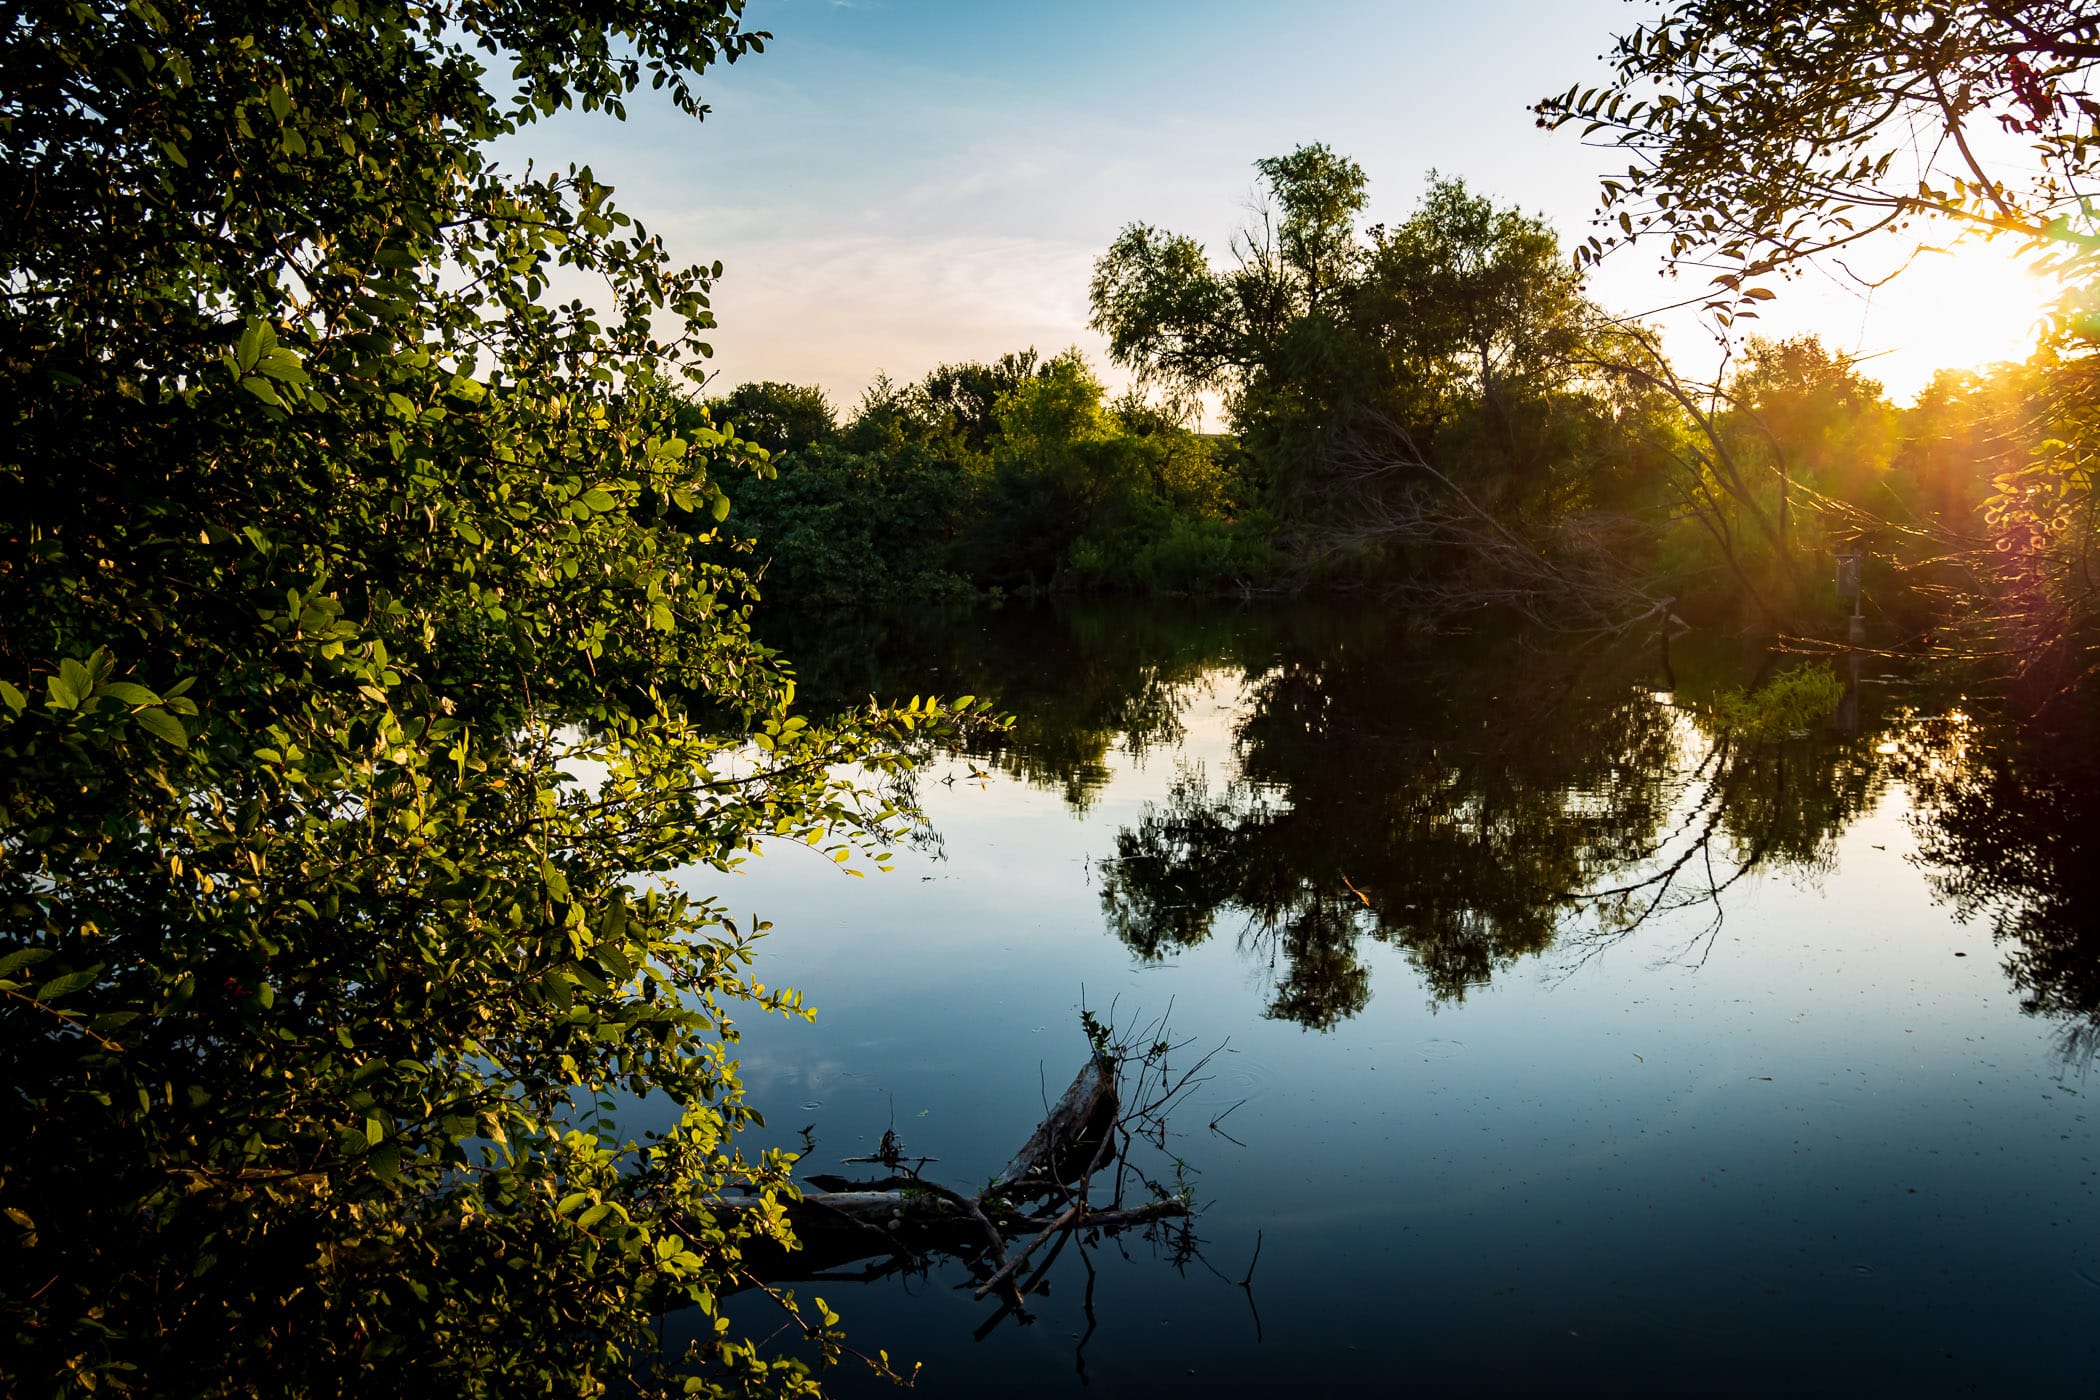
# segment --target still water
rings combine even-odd
[[[818,1008],[816,1024],[746,1023],[743,1070],[780,1146],[810,1124],[814,1171],[870,1149],[890,1126],[938,1178],[971,1190],[999,1168],[1085,1057],[1081,1003],[1127,1024],[1165,1014],[1190,1054],[1222,1046],[1169,1143],[1194,1183],[1200,1255],[1135,1236],[1064,1254],[1025,1327],[972,1300],[959,1265],[871,1284],[818,1284],[855,1343],[926,1364],[920,1393],[943,1396],[1460,1392],[2100,1394],[2100,1075],[2090,1074],[2100,994],[2100,795],[2062,731],[2017,721],[2018,704],[1869,660],[1840,710],[1755,743],[1716,732],[1714,696],[1755,680],[1762,660],[1713,643],[1574,648],[1514,636],[1421,636],[1371,610],[993,611],[787,644],[814,696],[989,693],[1018,718],[1011,738],[930,765],[920,789],[932,832],[887,874],[852,880],[817,853],[787,848],[695,885],[774,922],[759,969]],[[883,1389],[836,1373],[846,1394]]]

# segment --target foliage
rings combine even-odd
[[[1357,311],[1368,332],[1399,355],[1413,375],[1428,383],[1459,383],[1447,413],[1468,397],[1499,404],[1507,385],[1550,380],[1569,353],[1583,320],[1580,279],[1562,255],[1557,236],[1543,221],[1469,193],[1462,182],[1432,175],[1419,208],[1395,230],[1374,230]]]
[[[750,973],[754,925],[670,879],[677,869],[733,867],[761,837],[811,841],[845,860],[902,818],[880,791],[835,780],[840,764],[901,773],[905,731],[946,716],[937,705],[825,727],[793,714],[791,673],[747,632],[748,586],[707,543],[755,449],[677,407],[664,384],[702,345],[710,270],[678,266],[586,170],[513,174],[489,163],[486,142],[569,106],[616,116],[644,81],[696,116],[699,70],[762,47],[735,0],[613,3],[34,3],[11,14],[0,47],[2,484],[12,508],[0,539],[0,1051],[12,1128],[0,1155],[7,1238],[0,1307],[14,1393],[586,1393],[654,1378],[656,1313],[686,1303],[714,1314],[738,1280],[738,1237],[709,1207],[734,1182],[777,1193],[785,1159],[743,1160],[734,1134],[752,1121],[729,1054],[735,1005],[800,1015],[798,999]],[[804,1376],[715,1324],[692,1388],[806,1390]],[[603,276],[607,313],[546,296],[557,269]],[[613,1112],[646,1100],[669,1127],[635,1134]],[[833,1355],[829,1313],[805,1325]]]
[[[1616,40],[1606,82],[1576,86],[1537,105],[1542,126],[1572,126],[1631,157],[1625,173],[1603,182],[1601,211],[1616,227],[1577,252],[1584,261],[1637,238],[1661,239],[1674,266],[1714,271],[1704,307],[1723,325],[1754,315],[1775,274],[1792,275],[1808,260],[1875,238],[1912,257],[1929,240],[2014,236],[2066,283],[2051,337],[2034,368],[2030,413],[2062,431],[2014,434],[2028,444],[1993,484],[1986,532],[1962,515],[1924,527],[1944,553],[1965,553],[1964,612],[2003,611],[2000,646],[2019,652],[2075,648],[2096,607],[2086,562],[2093,549],[2092,471],[2096,330],[2091,304],[2100,235],[2085,188],[2100,157],[2100,104],[2089,91],[2100,48],[2100,21],[2075,4],[1962,4],[1925,0],[1870,7],[1684,0]]]
[[[710,404],[704,416],[697,408],[688,411],[695,415],[714,418],[745,440],[773,455],[834,442],[839,431],[835,409],[821,389],[768,381],[741,385],[727,396]]]
[[[1739,607],[1765,627],[1801,626],[1830,611],[1809,560],[1830,546],[1868,536],[1874,512],[1906,501],[1893,475],[1894,412],[1851,361],[1811,339],[1752,343],[1732,380],[1704,386],[1680,378],[1651,329],[1602,314],[1544,222],[1433,173],[1415,210],[1395,227],[1356,228],[1369,193],[1362,168],[1323,145],[1256,162],[1269,199],[1217,267],[1193,239],[1134,223],[1098,259],[1090,291],[1094,323],[1136,386],[1114,405],[1076,353],[943,366],[912,385],[880,379],[837,437],[845,457],[808,446],[780,456],[781,479],[741,491],[740,529],[755,540],[769,580],[792,598],[827,602],[952,595],[961,589],[1212,592],[1268,586],[1371,585],[1431,617],[1499,609],[1552,627],[1611,633],[1674,613],[1722,617]],[[1221,393],[1234,433],[1210,438],[1183,429],[1187,405]],[[782,402],[782,386],[744,386],[737,403]]]
[[[1320,145],[1257,163],[1272,204],[1232,243],[1230,264],[1214,268],[1194,240],[1141,225],[1128,226],[1097,263],[1091,290],[1093,322],[1140,383],[1162,383],[1178,394],[1222,393],[1239,439],[1244,495],[1262,509],[1304,571],[1376,581],[1422,603],[1477,608],[1485,599],[1576,590],[1571,573],[1554,562],[1556,532],[1578,519],[1577,534],[1597,534],[1586,519],[1604,504],[1617,461],[1638,450],[1620,431],[1611,386],[1583,366],[1596,317],[1544,222],[1470,192],[1461,181],[1432,176],[1417,209],[1397,227],[1356,228],[1367,195],[1363,170]],[[1511,588],[1511,556],[1538,576]]]
[[[1743,362],[1728,384],[1734,427],[1743,440],[1739,451],[1749,457],[1764,456],[1783,476],[1783,489],[1794,486],[1857,508],[1881,508],[1883,479],[1891,461],[1896,414],[1879,383],[1860,373],[1852,357],[1829,349],[1815,336],[1801,336],[1779,341],[1751,337]]]
[[[945,364],[910,386],[879,380],[842,430],[778,454],[739,489],[731,527],[749,538],[769,588],[796,603],[835,606],[881,600],[951,601],[977,588],[1211,591],[1268,565],[1260,548],[1235,527],[1233,486],[1209,441],[1185,428],[1173,411],[1133,394],[1114,403],[1076,350],[1045,359],[1030,349],[990,363]],[[807,401],[816,391],[747,384],[720,405]]]
[[[1726,316],[1772,294],[1759,279],[1806,258],[1932,218],[1978,234],[2009,233],[2057,246],[2064,262],[2081,262],[2096,245],[2090,209],[2079,193],[2100,153],[2095,126],[2100,108],[2086,88],[2100,49],[2100,20],[2067,4],[1973,4],[1918,0],[1873,6],[1681,0],[1614,41],[1609,79],[1593,87],[1579,83],[1538,105],[1541,126],[1575,125],[1631,158],[1624,175],[1604,182],[1602,207],[1617,229],[1577,255],[1594,259],[1611,245],[1643,236],[1661,236],[1675,261],[1709,260],[1720,267],[1712,308]]]
[[[1360,252],[1354,238],[1354,220],[1366,205],[1366,175],[1357,163],[1318,144],[1299,147],[1287,156],[1263,158],[1255,166],[1274,196],[1282,214],[1276,229],[1277,252],[1283,270],[1296,281],[1295,296],[1309,312],[1316,312],[1346,288]]]
[[[1801,732],[1830,715],[1843,691],[1832,672],[1824,666],[1802,666],[1783,672],[1750,692],[1735,687],[1717,692],[1710,701],[1709,717],[1716,728],[1745,742],[1759,743],[1776,741]]]

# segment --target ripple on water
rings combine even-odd
[[[1203,1097],[1226,1105],[1240,1100],[1252,1104],[1264,1097],[1273,1087],[1276,1077],[1274,1069],[1266,1063],[1238,1050],[1229,1049],[1213,1060],[1206,1071],[1211,1079]]]

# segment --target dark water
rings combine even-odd
[[[1899,675],[1871,659],[1841,712],[1762,744],[1721,740],[1701,717],[1714,693],[1754,678],[1760,659],[1696,639],[1615,652],[1499,636],[1425,637],[1367,610],[1112,610],[979,614],[789,642],[812,694],[993,693],[1020,721],[1011,741],[930,769],[922,791],[937,837],[885,874],[850,880],[815,853],[782,849],[704,887],[775,922],[760,971],[807,994],[816,1025],[749,1024],[744,1072],[783,1145],[811,1123],[817,1170],[870,1148],[890,1124],[947,1182],[970,1187],[994,1173],[1084,1057],[1080,1002],[1128,1022],[1165,1013],[1194,1049],[1224,1046],[1169,1142],[1195,1182],[1201,1254],[1133,1236],[1061,1258],[1032,1325],[986,1322],[959,1266],[869,1285],[818,1285],[856,1343],[924,1364],[927,1395],[1498,1393],[2100,1394],[2100,1077],[2089,1073],[2100,1011],[2100,797],[2079,727],[2039,722],[1955,677]]]

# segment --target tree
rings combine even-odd
[[[1217,271],[1197,241],[1138,223],[1127,226],[1096,264],[1090,288],[1091,325],[1109,338],[1111,358],[1135,371],[1141,380],[1176,388],[1242,393],[1260,376],[1274,373],[1286,333],[1307,318],[1332,319],[1335,302],[1360,261],[1353,219],[1364,205],[1366,180],[1360,166],[1320,144],[1255,163],[1272,203],[1257,211],[1257,224],[1234,237],[1232,267]]]
[[[1993,547],[1970,553],[1971,595],[1993,602],[2018,635],[2009,648],[2032,657],[2067,643],[2094,613],[2097,595],[2086,562],[2093,550],[2093,357],[2100,325],[2090,306],[2100,229],[2085,191],[2100,159],[2100,102],[2088,92],[2100,52],[2100,17],[2073,3],[1923,0],[1863,7],[1770,0],[1753,5],[1687,0],[1615,41],[1610,78],[1539,103],[1541,125],[1581,127],[1632,158],[1624,176],[1604,181],[1602,207],[1618,228],[1578,253],[1588,259],[1635,238],[1660,237],[1674,266],[1714,270],[1705,308],[1726,325],[1773,295],[1770,276],[1884,233],[1902,234],[1896,246],[1913,254],[1926,239],[2007,234],[2021,239],[2068,283],[2034,407],[2062,429],[2039,438],[2028,459],[2003,475],[1988,506]]]
[[[11,1127],[0,1150],[6,1371],[19,1393],[577,1393],[659,1381],[652,1319],[668,1305],[714,1311],[739,1280],[741,1236],[779,1232],[777,1208],[719,1217],[712,1204],[735,1181],[771,1202],[786,1163],[742,1158],[732,1007],[800,1011],[747,971],[757,926],[671,881],[674,870],[735,865],[762,834],[817,842],[843,859],[896,821],[882,794],[828,776],[842,762],[896,772],[898,722],[813,725],[792,712],[792,673],[748,634],[746,580],[704,551],[728,504],[718,480],[751,450],[702,419],[680,429],[672,378],[704,346],[710,269],[680,267],[587,170],[511,173],[492,164],[486,143],[565,107],[617,116],[644,81],[698,117],[697,74],[762,47],[736,0],[73,3],[28,0],[0,33],[0,485],[11,505],[0,535],[0,1073]],[[723,1328],[694,1360],[700,1388],[806,1389],[802,1373]],[[640,1136],[614,1121],[617,1094],[673,1105],[675,1126]],[[556,267],[603,277],[607,312],[547,297]]]
[[[1577,254],[1588,259],[1634,237],[1661,236],[1674,262],[1718,267],[1712,308],[1726,315],[1772,293],[1758,282],[1773,270],[1929,219],[1945,220],[1953,232],[2008,233],[2057,248],[2064,262],[2082,265],[2100,246],[2100,233],[2080,192],[2100,155],[2100,105],[2085,89],[2100,54],[2100,20],[2081,5],[2046,0],[1976,3],[1924,0],[1872,5],[1809,3],[1805,0],[1684,0],[1614,42],[1610,77],[1598,86],[1577,85],[1537,106],[1541,126],[1577,126],[1631,157],[1624,175],[1604,182],[1602,210],[1618,227]]]
[[[1892,452],[1895,411],[1884,398],[1881,385],[1861,373],[1851,356],[1831,351],[1812,335],[1777,341],[1751,336],[1743,364],[1728,384],[1730,428],[1740,436],[1738,451],[1749,460],[1765,459],[1775,471],[1778,527],[1789,548],[1826,547],[1831,526],[1841,529],[1856,519],[1870,518],[1900,503],[1885,491]],[[1793,522],[1806,514],[1808,540]],[[1806,513],[1796,509],[1797,494],[1808,507]]]
[[[1562,254],[1557,236],[1543,220],[1470,193],[1462,181],[1432,176],[1416,212],[1394,231],[1375,230],[1356,314],[1425,378],[1456,363],[1469,393],[1499,407],[1506,381],[1547,375],[1566,362],[1574,329],[1580,324],[1581,280]]]
[[[1053,362],[1045,362],[1033,346],[1023,351],[1006,353],[995,362],[967,362],[943,364],[927,374],[917,389],[937,431],[959,438],[966,452],[987,453],[1000,430],[998,407],[1001,397],[1051,373]]]
[[[1469,193],[1461,181],[1432,178],[1420,207],[1397,229],[1355,229],[1367,197],[1365,173],[1354,163],[1317,144],[1256,163],[1271,202],[1232,244],[1233,264],[1214,269],[1196,241],[1137,223],[1127,227],[1094,267],[1091,323],[1109,337],[1111,356],[1145,383],[1178,393],[1221,392],[1250,459],[1263,504],[1290,522],[1326,526],[1350,521],[1351,474],[1336,468],[1378,419],[1397,421],[1422,441],[1486,404],[1495,420],[1488,451],[1472,454],[1473,465],[1536,456],[1538,422],[1513,411],[1511,383],[1528,378],[1527,393],[1550,388],[1585,315],[1578,277],[1561,261],[1557,240],[1541,221]]]
[[[1287,156],[1265,158],[1255,163],[1282,212],[1277,230],[1277,253],[1308,313],[1319,312],[1350,279],[1360,253],[1355,237],[1355,218],[1365,208],[1367,179],[1360,165],[1320,144],[1299,147]]]
[[[721,420],[742,438],[772,454],[835,441],[839,431],[834,408],[820,388],[767,381],[743,384],[707,408],[707,415]]]

